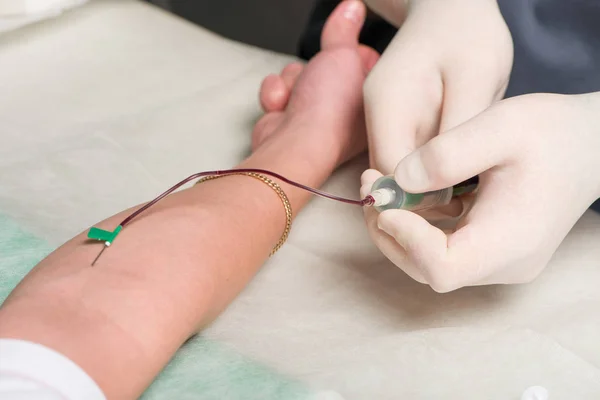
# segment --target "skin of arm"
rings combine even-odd
[[[198,185],[170,196],[127,226],[94,267],[89,266],[100,248],[100,243],[90,244],[82,233],[58,249],[38,265],[13,292],[0,311],[0,337],[28,340],[57,350],[82,367],[101,387],[108,398],[134,398],[140,395],[184,341],[211,322],[240,292],[260,268],[285,227],[285,213],[279,197],[265,184],[250,177],[232,176]],[[270,169],[312,186],[320,186],[337,166],[339,151],[329,146],[327,153],[320,143],[298,140],[303,135],[280,135],[266,143],[238,167]],[[308,201],[310,194],[281,183],[296,213]],[[97,224],[100,228],[112,230],[132,209]],[[108,354],[120,354],[109,363],[103,362]]]

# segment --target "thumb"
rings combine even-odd
[[[517,145],[519,141],[509,137],[517,131],[501,124],[508,119],[502,116],[502,106],[494,106],[483,113],[461,125],[434,138],[402,160],[397,166],[395,172],[395,179],[401,187],[409,192],[420,193],[450,187],[484,172],[493,167],[505,164],[518,150]]]
[[[326,22],[323,31],[321,41],[321,46],[322,50],[327,50],[339,47],[358,46],[360,33],[366,18],[366,6],[359,0],[345,0],[338,5]]]
[[[425,67],[403,49],[402,37],[397,37],[369,75],[364,86],[364,103],[369,145],[370,165],[385,174],[391,174],[399,161],[403,159],[423,142],[438,133],[438,112],[442,99],[442,86],[439,74],[433,67]]]

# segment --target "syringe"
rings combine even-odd
[[[449,204],[453,197],[473,192],[477,189],[479,180],[477,176],[452,187],[424,193],[416,194],[407,192],[398,185],[393,176],[383,176],[373,184],[370,195],[374,200],[373,207],[380,212],[392,209],[400,209],[412,211],[420,211]]]

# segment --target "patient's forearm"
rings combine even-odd
[[[278,196],[265,184],[249,177],[231,176],[198,185],[168,197],[127,226],[94,267],[89,266],[102,245],[88,243],[84,234],[77,236],[41,262],[15,290],[0,311],[0,336],[34,341],[59,351],[80,365],[100,386],[109,398],[133,398],[139,395],[184,341],[212,320],[231,302],[258,270],[281,235],[285,226],[285,213]],[[269,169],[312,186],[320,186],[333,170],[337,160],[337,151],[306,143],[289,143],[301,134],[291,137],[273,137],[239,167]],[[308,194],[282,184],[296,212],[308,201]],[[113,230],[130,210],[101,222],[98,227]]]

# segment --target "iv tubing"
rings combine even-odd
[[[267,175],[275,178],[300,189],[305,190],[319,196],[348,204],[360,206],[370,206],[374,204],[374,200],[372,196],[368,196],[361,200],[357,200],[349,199],[333,195],[307,186],[293,181],[278,174],[267,170],[259,169],[232,169],[228,170],[219,170],[202,172],[191,175],[170,188],[146,204],[126,218],[119,224],[123,228],[135,218],[167,196],[187,183],[193,180],[207,176],[220,175],[228,175],[238,173],[255,173]]]

